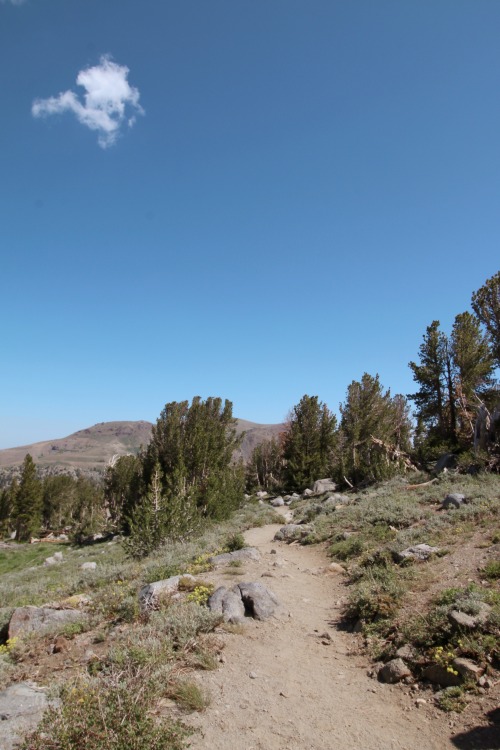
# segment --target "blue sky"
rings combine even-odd
[[[0,86],[3,136],[0,151],[2,365],[0,369],[0,448],[59,437],[103,420],[155,419],[166,402],[216,394],[233,400],[235,415],[257,422],[280,422],[304,393],[316,394],[336,411],[349,383],[369,371],[394,393],[414,390],[408,362],[416,357],[427,324],[438,318],[447,332],[455,315],[469,308],[471,293],[499,269],[500,199],[500,3],[493,0],[267,0],[258,3],[247,0],[0,0]]]

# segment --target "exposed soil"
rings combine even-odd
[[[230,586],[239,581],[260,580],[278,596],[282,606],[276,616],[264,623],[249,619],[242,634],[227,634],[222,666],[215,672],[202,673],[197,679],[211,692],[212,702],[206,712],[189,718],[189,723],[198,730],[191,742],[192,750],[215,748],[219,750],[328,750],[339,747],[373,750],[441,750],[448,748],[480,748],[494,750],[500,747],[500,727],[492,723],[499,718],[491,694],[480,698],[462,714],[444,714],[433,705],[432,692],[405,685],[385,685],[368,676],[369,660],[359,652],[354,635],[340,631],[341,611],[347,594],[342,575],[323,572],[329,561],[321,547],[290,545],[271,541],[279,526],[267,526],[246,532],[246,543],[261,550],[261,561],[245,563],[244,569],[221,569],[209,577],[216,583]],[[417,706],[417,699],[427,701]]]

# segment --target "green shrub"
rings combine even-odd
[[[225,549],[229,552],[237,551],[243,549],[246,545],[244,537],[242,533],[233,533],[228,536],[224,545]]]

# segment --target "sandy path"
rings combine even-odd
[[[359,657],[348,655],[352,637],[335,629],[345,591],[339,575],[316,575],[312,573],[328,563],[323,551],[316,547],[289,546],[271,541],[279,526],[268,526],[246,532],[246,542],[260,549],[261,561],[245,564],[243,576],[231,578],[220,571],[211,579],[228,587],[239,581],[262,580],[278,597],[283,606],[277,617],[265,622],[248,621],[243,635],[227,635],[223,662],[219,670],[201,674],[201,680],[211,693],[213,703],[205,713],[192,718],[190,723],[201,731],[191,741],[191,750],[333,750],[337,748],[362,748],[368,750],[442,750],[455,747],[449,740],[449,728],[441,721],[431,717],[431,707],[415,707],[415,696],[409,697],[407,688],[380,684],[366,675],[367,664]],[[332,642],[325,646],[320,635],[329,633]]]

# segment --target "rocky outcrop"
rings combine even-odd
[[[195,582],[195,577],[189,574],[173,576],[167,579],[154,582],[146,585],[141,588],[138,595],[141,610],[147,610],[155,607],[159,597],[173,594],[177,592],[179,587],[179,583],[181,579],[188,579]]]
[[[279,531],[275,533],[274,539],[278,541],[284,541],[288,543],[295,541],[299,541],[307,536],[312,530],[311,526],[304,524],[287,524],[279,529]]]
[[[400,552],[396,552],[395,556],[399,563],[409,559],[424,561],[428,560],[431,555],[436,554],[440,552],[440,548],[434,547],[427,544],[416,544],[418,545],[411,546]]]
[[[0,750],[13,750],[18,744],[24,734],[35,729],[49,703],[46,689],[38,686],[32,682],[21,682],[12,685],[0,692]]]
[[[46,607],[25,606],[15,609],[10,620],[8,633],[9,639],[31,632],[42,632],[56,629],[70,623],[81,621],[85,616],[83,612],[75,609],[57,609]]]
[[[337,488],[336,482],[329,478],[324,479],[320,479],[315,481],[313,485],[312,492],[316,495],[323,494],[329,492],[335,492]]]
[[[220,587],[209,597],[208,606],[213,613],[221,614],[226,622],[235,623],[241,623],[245,616],[264,621],[273,615],[279,603],[275,595],[265,586],[259,582],[250,582],[248,583],[241,583],[228,590],[224,587]]]

